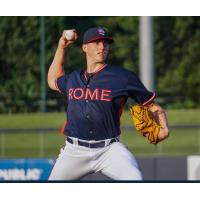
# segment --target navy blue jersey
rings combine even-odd
[[[151,101],[155,98],[155,94],[148,91],[134,73],[121,67],[106,65],[93,74],[88,74],[83,70],[77,70],[68,75],[61,76],[56,81],[57,89],[66,96],[68,102],[67,109],[67,124],[65,128],[64,133],[69,136],[85,140],[102,140],[117,137],[120,133],[120,119],[124,105],[129,97],[133,98],[138,103],[145,104]]]

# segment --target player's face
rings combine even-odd
[[[87,59],[93,60],[92,61],[97,63],[101,63],[105,61],[107,57],[109,49],[109,45],[107,41],[105,40],[98,40],[84,45],[83,48],[83,49],[86,54]]]

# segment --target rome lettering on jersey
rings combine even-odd
[[[151,101],[155,98],[155,93],[148,91],[134,73],[121,67],[115,66],[107,65],[94,74],[88,74],[82,70],[76,70],[70,74],[59,77],[56,81],[56,85],[60,92],[66,96],[67,100],[67,125],[64,130],[64,133],[69,136],[85,140],[103,140],[119,136],[120,132],[120,119],[124,105],[129,97],[133,99],[138,103],[145,104]]]
[[[93,91],[90,90],[92,89],[86,88],[86,90],[85,90],[82,88],[70,88],[68,94],[69,94],[68,97],[69,95],[69,100],[74,99],[78,100],[82,99],[89,100],[87,99],[94,100],[107,101],[111,101],[110,95],[111,91],[112,90],[100,89],[96,89]]]

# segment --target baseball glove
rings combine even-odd
[[[148,137],[149,142],[152,144],[157,144],[158,142],[158,136],[160,128],[162,128],[162,122],[159,117],[160,114],[163,113],[161,108],[160,106],[156,104],[153,104],[150,106],[137,105],[139,104],[132,106],[130,109],[133,121],[133,125],[135,126],[136,130],[140,132],[143,136]]]

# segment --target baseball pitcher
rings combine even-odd
[[[63,149],[62,147],[48,180],[78,180],[89,173],[100,172],[114,180],[142,180],[142,175],[137,162],[134,156],[120,140],[120,119],[124,105],[129,97],[135,100],[136,104],[130,108],[133,117],[134,125],[139,132],[148,139],[150,143],[156,144],[167,137],[169,133],[166,116],[164,111],[158,104],[154,103],[155,93],[148,91],[139,79],[134,73],[119,66],[114,66],[106,63],[106,59],[109,52],[109,47],[114,41],[113,39],[105,29],[100,27],[95,27],[87,30],[84,34],[82,48],[86,58],[86,65],[85,69],[76,70],[69,74],[65,74],[63,66],[64,64],[64,56],[67,51],[69,46],[77,40],[78,35],[75,29],[71,30],[63,31],[59,41],[55,56],[48,72],[48,83],[50,88],[59,92],[67,99],[68,104],[66,114],[67,122],[64,131],[66,138],[66,144]]]

